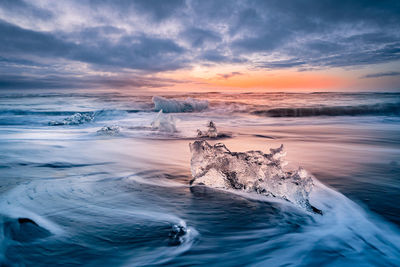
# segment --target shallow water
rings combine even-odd
[[[0,262],[6,265],[45,265],[54,264],[99,266],[190,265],[260,266],[299,265],[372,265],[395,266],[400,264],[400,207],[400,125],[399,108],[400,94],[227,94],[209,93],[205,94],[167,95],[175,99],[191,98],[209,100],[209,108],[200,112],[172,113],[178,132],[158,131],[150,126],[156,115],[150,94],[85,92],[51,93],[20,93],[1,93],[0,98],[0,219]],[[229,192],[201,187],[188,187],[191,179],[189,142],[194,142],[197,128],[204,129],[211,118],[219,128],[233,137],[211,142],[222,142],[233,151],[260,150],[267,152],[283,143],[288,153],[289,169],[302,166],[316,177],[311,201],[324,212],[323,216],[308,213],[285,201],[242,192]],[[283,108],[317,110],[323,107],[340,111],[332,114],[298,113],[277,117],[263,111]],[[62,122],[78,112],[92,116],[75,124],[55,125],[49,122]],[[119,133],[110,135],[96,132],[104,126],[118,125]],[[175,224],[187,230],[177,243],[172,230]],[[19,223],[17,218],[28,218],[37,224]],[[352,106],[366,111],[347,114]]]

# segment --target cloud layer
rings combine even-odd
[[[122,84],[126,77],[141,77],[167,71],[191,68],[198,65],[241,64],[250,69],[278,69],[295,68],[299,70],[310,69],[348,68],[400,61],[400,1],[342,1],[332,0],[226,1],[156,0],[130,1],[126,0],[74,1],[41,1],[5,0],[0,2],[0,34],[2,38],[0,45],[0,88],[13,87],[18,88],[44,85],[59,87],[72,76],[77,86],[82,79],[82,86],[99,85],[90,81],[98,79],[113,85],[119,76]],[[228,78],[238,74],[231,72],[219,76]],[[148,86],[148,82],[138,82],[132,84]],[[51,77],[57,77],[53,82]]]

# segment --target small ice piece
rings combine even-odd
[[[184,236],[187,232],[187,230],[185,226],[180,224],[177,224],[173,225],[171,230],[169,234],[169,245],[174,246],[176,246],[182,244],[184,240]]]
[[[97,132],[98,135],[102,135],[115,136],[120,134],[120,127],[116,125],[112,125],[110,126],[105,126],[103,127],[99,130]]]
[[[278,164],[282,167],[286,166],[288,163],[288,162],[283,160],[282,158],[286,156],[286,152],[284,149],[284,147],[282,143],[280,147],[275,149],[271,148],[270,151],[272,156],[271,159],[274,163]]]
[[[207,125],[208,128],[206,132],[205,130],[204,132],[198,129],[197,130],[197,137],[202,138],[217,138],[218,136],[218,132],[215,123],[212,121],[210,121]]]
[[[172,133],[177,132],[176,125],[176,121],[174,117],[169,114],[165,114],[164,115],[163,110],[160,110],[156,116],[151,124],[151,126],[153,130],[157,130],[163,132],[167,132]]]
[[[21,218],[4,218],[3,227],[2,231],[5,236],[13,240],[21,242],[30,242],[38,239],[47,237],[51,235],[50,231],[38,225],[36,222],[29,218],[19,217]]]
[[[159,96],[153,96],[152,100],[155,106],[155,110],[158,111],[163,110],[164,113],[171,113],[192,112],[201,111],[207,109],[208,107],[208,101],[204,100],[199,100],[191,98],[190,97],[183,100],[171,99]]]
[[[193,179],[190,185],[203,185],[216,188],[225,189],[233,189],[242,190],[248,192],[253,192],[272,197],[276,197],[290,202],[306,210],[318,213],[322,213],[319,210],[309,204],[309,195],[313,187],[313,179],[304,169],[300,168],[296,171],[287,172],[283,169],[283,165],[287,163],[281,160],[285,154],[283,145],[276,149],[271,149],[271,154],[265,154],[261,151],[231,152],[223,143],[218,143],[213,146],[203,140],[189,144],[191,153],[191,171]]]
[[[94,114],[92,113],[76,113],[69,117],[68,117],[61,121],[50,121],[48,124],[52,126],[69,125],[77,125],[92,121],[94,118]]]

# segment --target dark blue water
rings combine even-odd
[[[181,100],[190,96],[189,104],[201,99],[210,101],[207,110],[171,114],[177,133],[151,127],[156,114],[151,94],[82,92],[54,93],[32,91],[21,93],[4,93],[0,96],[0,262],[7,266],[87,265],[92,266],[222,265],[227,266],[340,266],[352,264],[366,266],[396,266],[400,264],[400,207],[400,123],[399,110],[400,94],[286,94],[282,93],[260,94],[171,94],[167,97]],[[302,166],[316,177],[311,199],[323,212],[323,216],[305,211],[287,202],[244,192],[228,192],[202,187],[191,187],[189,142],[195,141],[196,131],[212,119],[219,129],[226,132],[232,137],[221,140],[233,151],[260,150],[266,151],[283,143],[288,153],[289,168]],[[117,126],[119,131],[112,134],[96,132],[104,126]]]

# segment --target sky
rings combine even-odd
[[[0,90],[43,89],[85,89],[219,91],[400,91],[400,1],[368,0],[341,1],[337,0],[266,0],[262,1],[152,0],[75,0],[64,1],[40,0],[31,1],[15,0],[0,0]]]

